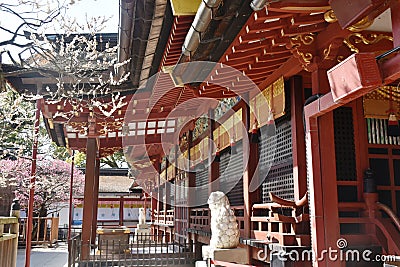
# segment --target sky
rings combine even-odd
[[[108,33],[118,33],[119,11],[119,0],[80,0],[75,3],[70,10],[70,14],[84,21],[85,15],[86,14],[89,16],[107,16],[105,17],[113,16],[106,25],[106,28],[101,32]]]
[[[82,24],[86,22],[86,17],[93,17],[102,16],[110,18],[105,25],[104,29],[99,32],[106,33],[118,33],[119,15],[119,0],[67,0],[65,1],[75,2],[70,8],[67,13],[68,16],[76,18],[78,23]],[[10,30],[16,30],[16,25],[20,25],[20,20],[14,15],[8,15],[0,10],[0,26]],[[0,51],[5,50],[10,50],[14,57],[16,56],[21,49],[11,46],[0,47]],[[6,40],[10,35],[0,29],[0,42]],[[28,9],[21,4],[17,12],[28,11]],[[6,4],[16,3],[18,0],[6,0],[4,1],[0,1]],[[11,63],[7,56],[3,56],[3,63]],[[46,31],[46,33],[55,33],[54,29]],[[45,1],[43,0],[35,0],[38,1]],[[33,11],[37,13],[37,10]]]

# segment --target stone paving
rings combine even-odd
[[[57,247],[51,248],[37,247],[32,249],[31,258],[31,267],[67,267],[68,259],[68,251],[66,243],[59,243]],[[19,249],[17,259],[17,267],[25,267],[25,249]]]

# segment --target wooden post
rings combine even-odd
[[[123,218],[124,214],[124,210],[123,212],[124,206],[124,198],[125,197],[121,196],[120,197],[119,206],[120,204],[119,211],[119,226],[123,226],[124,225],[123,221],[124,222]]]
[[[250,120],[250,108],[247,104],[246,106],[242,108],[242,121],[244,126],[243,139],[242,143],[243,145],[243,164],[248,164],[243,174],[243,188],[244,210],[244,237],[251,238],[251,218],[252,208],[253,204],[260,201],[260,193],[259,189],[252,192],[249,191],[250,183],[254,178],[256,182],[259,178],[258,166],[259,158],[258,143],[251,143],[248,138],[246,143],[245,139],[249,136],[249,131],[251,123]],[[252,255],[252,250],[251,246],[246,246],[248,257],[251,261]]]
[[[70,246],[69,240],[71,239],[71,235],[73,220],[73,192],[74,174],[74,167],[75,151],[73,151],[72,154],[71,172],[70,179],[69,201],[69,221],[68,232],[68,236],[67,241],[68,239],[68,243]],[[69,248],[70,250],[70,247]]]
[[[312,248],[315,254],[314,255],[320,256],[322,252],[330,247],[333,249],[337,249],[336,243],[340,235],[338,212],[338,206],[335,157],[333,118],[333,113],[331,112],[317,118],[310,118],[309,130],[307,128],[307,166],[309,174],[310,213]],[[340,261],[330,262],[325,254],[325,257],[319,261],[315,258],[312,266],[341,266]]]
[[[100,166],[100,160],[96,157],[94,178],[93,195],[93,207],[92,205],[93,212],[92,225],[91,244],[94,245],[96,240],[97,223],[98,205],[99,184]]]
[[[151,192],[151,221],[153,224],[155,220],[154,211],[155,210],[157,209],[157,203],[158,203],[157,199],[153,196],[153,192]],[[157,211],[158,213],[158,210]]]
[[[155,168],[157,173],[156,172],[157,178],[156,176],[157,182],[157,201],[156,206],[157,212],[157,216],[156,220],[158,224],[159,221],[160,209],[160,197],[161,199],[160,190],[160,179],[161,161],[160,157],[157,157],[156,161],[154,164]],[[158,231],[157,229],[157,233],[158,235]]]
[[[15,267],[17,263],[18,240],[19,234],[19,226],[20,210],[20,206],[18,200],[17,201],[13,201],[13,202],[10,213],[11,216],[16,218],[16,222],[12,224],[11,223],[10,230],[9,228],[11,234],[15,234],[16,235],[13,239],[12,244],[12,252],[10,265],[11,267]]]
[[[167,216],[168,204],[167,204],[169,200],[170,194],[170,188],[168,180],[168,172],[169,162],[167,157],[166,156],[165,173],[165,181],[164,190],[165,198],[163,198],[164,220],[164,224],[166,224],[167,220]]]
[[[208,113],[208,117],[209,133],[208,156],[208,167],[209,165],[208,174],[208,182],[209,186],[208,188],[208,192],[209,196],[212,192],[219,190],[219,184],[217,178],[218,180],[219,174],[219,163],[215,162],[213,159],[213,149],[214,147],[213,142],[214,138],[213,133],[215,129],[214,110],[210,109]]]
[[[307,127],[306,132],[306,151],[310,201],[309,205],[310,211],[311,236],[312,250],[317,257],[321,256],[322,252],[330,247],[337,250],[336,242],[340,236],[340,230],[338,214],[338,204],[337,187],[336,166],[334,136],[334,125],[333,112],[329,112],[319,117],[305,117]],[[329,92],[330,88],[325,70],[319,68],[312,73],[312,88],[313,94],[323,94]],[[342,266],[340,261],[330,262],[326,254],[319,262],[315,256],[313,260],[313,266]]]
[[[33,207],[34,197],[36,169],[37,152],[39,127],[40,117],[41,112],[40,109],[40,100],[36,100],[36,109],[34,126],[34,130],[32,150],[32,158],[30,184],[29,196],[28,209],[28,220],[26,234],[26,244],[25,263],[25,267],[30,267],[30,263],[31,245],[32,241],[33,219]]]
[[[95,138],[87,138],[86,155],[87,155],[86,160],[85,183],[84,194],[84,206],[83,210],[82,231],[82,236],[81,257],[83,261],[89,258],[90,248],[90,241],[92,233],[93,221],[93,212],[94,198],[93,191],[95,184],[95,170],[96,166],[97,146],[97,142]]]
[[[291,112],[291,123],[293,158],[293,167],[294,189],[294,195],[296,200],[300,200],[307,191],[307,179],[306,160],[305,141],[305,137],[303,119],[304,91],[301,76],[295,76],[290,79]]]
[[[354,138],[355,145],[356,167],[358,194],[358,201],[363,201],[363,189],[364,175],[364,171],[369,168],[368,147],[368,141],[367,132],[366,121],[363,114],[363,100],[364,99],[360,98],[354,101],[353,110],[354,135],[357,138]]]
[[[189,188],[188,193],[189,191],[188,198],[188,205],[189,207],[193,207],[195,204],[196,199],[195,194],[191,194],[192,190],[194,192],[193,188],[196,186],[196,178],[195,173],[190,171],[190,166],[188,166]],[[188,161],[190,162],[192,158],[190,151],[193,146],[193,131],[189,131],[188,134]],[[190,220],[190,209],[189,211],[189,222]]]

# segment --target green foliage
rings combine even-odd
[[[125,157],[122,151],[123,150],[119,151],[118,151],[111,155],[107,157],[101,159],[101,161],[102,167],[121,168],[124,163],[126,163]]]
[[[79,168],[83,168],[85,167],[86,159],[86,154],[82,152],[76,151],[75,152],[74,159],[74,163],[75,167]],[[65,160],[69,163],[73,162],[72,161],[72,156]]]

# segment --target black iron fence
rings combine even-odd
[[[89,243],[82,242],[80,233],[74,236],[69,240],[69,266],[89,267],[115,266],[194,266],[195,259],[193,249],[188,243],[181,243],[179,237],[176,241],[174,237],[168,237],[164,235],[136,235],[133,233],[126,233],[122,235],[118,234],[114,235],[110,234],[106,235],[98,234],[95,242]]]

